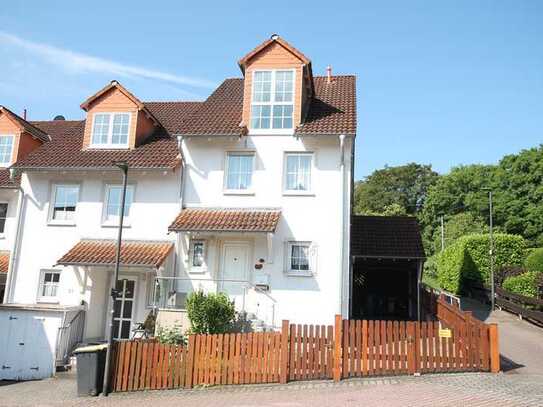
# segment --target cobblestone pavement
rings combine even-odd
[[[61,374],[56,378],[34,382],[26,382],[0,386],[0,406],[131,406],[194,406],[201,407],[214,406],[273,407],[320,406],[403,406],[543,406],[543,375],[519,375],[470,373],[470,374],[427,375],[419,377],[397,377],[348,380],[338,383],[328,382],[298,382],[285,385],[266,385],[213,387],[205,389],[138,392],[117,394],[113,394],[108,397],[84,398],[75,397],[75,382],[72,374]]]

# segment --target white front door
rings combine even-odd
[[[117,282],[116,288],[118,292],[118,296],[115,301],[114,306],[114,316],[113,335],[114,339],[129,339],[131,334],[135,304],[135,297],[137,281],[136,278],[121,278]]]
[[[243,307],[244,292],[247,285],[249,261],[249,244],[244,242],[226,242],[223,244],[222,257],[222,291],[229,295],[235,302],[238,307]]]

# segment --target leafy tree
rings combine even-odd
[[[387,166],[383,169],[377,170],[363,180],[358,182],[355,187],[354,197],[355,203],[355,214],[396,214],[407,214],[414,215],[419,213],[424,204],[428,188],[437,180],[438,174],[432,170],[431,165],[423,165],[411,163],[406,165],[393,167]]]
[[[444,222],[444,243],[445,249],[457,239],[467,234],[480,233],[488,233],[488,225],[480,218],[470,212],[462,212],[448,217]],[[436,253],[441,251],[441,228],[439,227],[434,230],[433,239],[433,252]]]

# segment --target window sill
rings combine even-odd
[[[189,268],[188,271],[189,274],[204,274],[208,271],[207,268],[203,267],[199,268],[193,267],[195,268]]]
[[[293,136],[294,134],[294,129],[249,129],[248,134],[249,136],[254,135],[278,135]]]
[[[37,299],[37,303],[48,304],[59,304],[59,299],[57,298],[53,298],[43,297]]]
[[[6,235],[3,233],[1,234],[0,235],[0,240],[6,239]]]
[[[92,144],[87,147],[87,149],[94,150],[128,150],[130,147],[127,145],[92,145]]]
[[[254,196],[255,194],[255,192],[251,190],[223,190],[223,195],[235,195]]]
[[[65,226],[72,227],[76,226],[76,223],[74,222],[63,222],[61,221],[49,220],[47,224],[49,226]]]
[[[101,225],[101,227],[106,228],[118,228],[119,226],[118,222],[103,222]],[[126,228],[131,228],[131,223],[125,220],[123,223],[123,229]]]
[[[310,191],[283,191],[283,196],[303,196],[314,197],[315,195],[316,194]]]
[[[288,271],[285,273],[287,276],[288,277],[306,277],[304,278],[310,277],[314,277],[314,273],[310,272],[296,272]]]

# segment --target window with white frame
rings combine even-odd
[[[269,71],[254,71],[253,76],[251,110],[251,129],[293,129],[294,87],[294,70],[271,70]]]
[[[107,224],[116,224],[118,223],[121,210],[121,205],[123,186],[121,185],[107,185],[106,188],[104,213],[103,218],[103,222]],[[134,192],[134,185],[127,185],[124,212],[124,219],[125,221],[129,220],[131,206],[133,202]]]
[[[234,152],[229,152],[227,155],[225,189],[229,191],[246,191],[252,188],[252,177],[254,166],[254,153]]]
[[[42,270],[40,274],[40,279],[38,297],[38,301],[45,302],[58,302],[60,279],[61,271],[49,270]]]
[[[307,193],[311,191],[311,176],[313,155],[310,153],[287,153],[285,157],[285,173],[284,188],[286,192],[303,193]]]
[[[79,185],[54,185],[53,192],[52,207],[50,213],[50,220],[54,223],[75,223],[75,214],[79,196]]]
[[[190,241],[189,254],[189,266],[192,271],[204,270],[206,266],[206,241],[199,239],[194,239]]]
[[[0,235],[4,235],[7,216],[8,207],[8,203],[2,202],[0,202]]]
[[[92,147],[105,148],[127,148],[131,114],[129,113],[95,113],[93,117],[92,138],[91,136]]]
[[[8,166],[11,164],[12,158],[13,143],[14,137],[13,135],[0,135],[0,166]]]
[[[314,264],[315,264],[316,248],[311,242],[302,242],[292,241],[287,243],[287,254],[286,259],[287,265],[286,269],[287,273],[295,275],[310,275],[314,273],[315,269]]]

